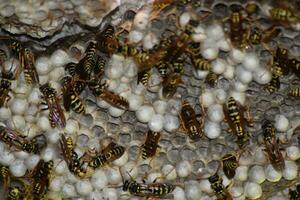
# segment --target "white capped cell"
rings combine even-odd
[[[216,60],[212,61],[211,65],[212,67],[212,71],[217,74],[221,74],[225,72],[227,63],[226,62],[225,60],[218,58]]]
[[[6,151],[5,151],[1,153],[0,156],[0,163],[6,166],[10,165],[15,161],[15,157],[13,153]]]
[[[208,48],[202,51],[202,55],[205,59],[212,60],[216,59],[218,55],[219,51],[219,49],[215,47],[210,47],[212,48]]]
[[[176,187],[172,193],[174,197],[174,200],[186,200],[185,195],[185,191],[180,187]]]
[[[144,105],[140,107],[136,112],[136,116],[139,121],[143,123],[146,123],[150,121],[155,113],[153,107],[149,105]]]
[[[119,117],[125,113],[125,110],[117,108],[113,106],[110,106],[108,110],[110,115],[114,117]]]
[[[67,198],[71,198],[72,197],[77,196],[77,193],[75,188],[74,185],[66,183],[66,184],[63,185],[61,193],[63,197]]]
[[[146,10],[142,10],[138,12],[137,13],[134,18],[133,23],[135,28],[142,30],[146,29],[146,28],[148,24],[149,16],[149,12]]]
[[[209,194],[213,193],[213,190],[211,189],[211,185],[208,179],[203,179],[205,180],[201,180],[199,184],[200,184],[200,187],[201,191]]]
[[[293,161],[298,160],[300,157],[300,151],[298,147],[296,146],[290,146],[286,148],[286,154],[289,159]]]
[[[100,190],[104,188],[105,188],[105,187],[108,183],[108,182],[105,172],[102,170],[98,170],[92,175],[91,182],[92,186],[96,189]]]
[[[191,16],[189,12],[185,12],[180,16],[179,21],[179,23],[181,27],[185,27],[190,20],[191,18]]]
[[[26,99],[21,99],[18,98],[14,99],[14,100],[10,106],[12,113],[16,114],[17,115],[21,115],[25,113],[26,110],[27,112],[28,107],[28,103]]]
[[[65,179],[61,176],[55,176],[52,180],[51,178],[50,187],[49,186],[50,190],[51,190],[55,192],[60,192],[65,182]]]
[[[167,164],[162,167],[162,172],[163,174],[167,181],[168,180],[172,180],[176,179],[177,176],[175,167],[169,164]]]
[[[158,40],[156,35],[155,34],[151,32],[152,33],[149,33],[144,37],[143,42],[143,48],[146,49],[151,49],[155,46],[154,45],[158,44]]]
[[[258,83],[262,85],[266,84],[270,82],[272,78],[272,74],[271,72],[264,68],[259,67],[259,68],[256,69],[253,73],[253,79]]]
[[[249,177],[251,181],[256,183],[259,184],[263,183],[265,180],[266,179],[265,172],[263,167],[258,165],[256,165],[252,167],[251,168],[249,171]]]
[[[64,50],[60,49],[59,49],[54,52],[53,53],[50,58],[50,61],[52,65],[56,67],[60,67],[66,64],[70,61],[69,56]]]
[[[282,177],[282,173],[276,170],[275,170],[271,164],[269,164],[265,169],[265,171],[266,179],[271,182],[278,182]]]
[[[243,67],[239,66],[236,69],[236,76],[238,77],[239,81],[240,81],[245,84],[249,84],[252,80],[252,73],[244,69]]]
[[[245,69],[252,72],[256,70],[260,65],[259,63],[259,59],[255,53],[247,53],[243,62],[244,63],[242,63]]]
[[[218,48],[222,51],[223,51],[227,52],[231,50],[232,48],[230,44],[230,43],[231,42],[226,39],[223,38],[219,40],[218,39],[217,44]]]
[[[189,181],[185,183],[185,190],[186,198],[189,200],[199,200],[200,196],[201,198],[201,193],[202,193],[200,189],[199,184],[197,181]]]
[[[222,105],[218,104],[214,104],[214,105],[209,106],[207,110],[207,115],[209,120],[216,123],[221,123],[219,122],[223,121],[224,117],[223,109]]]
[[[176,169],[177,173],[179,177],[183,178],[188,176],[191,172],[192,171],[192,167],[188,161],[182,161],[178,163],[177,162]]]
[[[169,132],[171,132],[179,128],[180,126],[179,118],[177,116],[170,114],[165,114],[164,117],[164,129]]]
[[[212,38],[217,41],[217,40],[225,38],[224,37],[224,32],[222,26],[219,24],[213,24],[209,26],[208,26],[206,30],[206,35],[207,35],[211,38]]]
[[[102,193],[103,197],[103,199],[116,200],[120,199],[119,198],[117,190],[114,188],[104,188]]]
[[[164,123],[164,117],[160,114],[154,114],[152,118],[148,123],[149,129],[155,132],[159,132],[162,131]]]
[[[46,162],[47,162],[53,159],[55,154],[55,149],[52,147],[49,146],[47,147],[43,150],[41,154],[41,158]]]
[[[27,170],[26,166],[25,165],[23,160],[15,160],[9,167],[9,169],[13,176],[18,177],[24,176]]]
[[[237,180],[242,181],[242,182],[247,180],[248,176],[248,167],[246,166],[240,166],[236,168],[236,174],[234,178]]]
[[[262,189],[260,185],[256,183],[250,182],[249,182],[245,185],[244,189],[246,197],[247,197],[251,199],[256,199],[260,197],[261,197],[262,193]]]
[[[298,165],[293,161],[285,161],[285,167],[282,173],[284,178],[287,180],[293,180],[297,178],[298,170]]]
[[[164,114],[165,113],[168,106],[167,102],[165,101],[160,100],[156,100],[153,104],[153,107],[156,113],[160,114]]]
[[[275,118],[275,127],[278,131],[283,132],[287,131],[289,127],[289,120],[283,115],[276,115]]]
[[[115,185],[113,184],[117,184],[121,182],[122,180],[122,178],[120,172],[118,168],[108,168],[106,171],[106,175],[109,183]]]
[[[66,133],[71,135],[76,133],[79,129],[79,122],[78,124],[77,120],[72,119],[68,119],[66,123],[65,132]]]
[[[4,106],[0,108],[0,120],[3,121],[7,120],[7,119],[11,118],[12,113],[9,107]]]
[[[207,121],[204,126],[204,134],[210,139],[214,139],[220,136],[221,132],[221,127],[219,123],[211,122],[212,121]]]
[[[78,194],[86,196],[84,195],[87,195],[92,192],[93,188],[90,182],[91,181],[85,180],[81,180],[77,182],[76,185],[76,189],[78,193]]]
[[[223,76],[227,79],[233,79],[234,77],[235,68],[231,65],[227,65],[226,68],[225,73],[224,71]]]
[[[132,43],[136,43],[140,42],[143,38],[144,37],[142,32],[141,32],[137,30],[134,30],[130,32],[128,37],[130,42]]]
[[[34,155],[29,156],[25,161],[25,163],[26,167],[30,170],[34,169],[34,168],[38,163],[40,160],[40,156],[38,155],[32,154]]]
[[[214,94],[216,102],[216,103],[221,104],[221,105],[225,103],[227,96],[226,92],[222,89],[216,89],[215,91],[214,89]]]
[[[247,83],[244,83],[240,81],[236,81],[234,84],[234,87],[236,91],[241,92],[247,92],[245,91],[249,88],[248,87]]]
[[[204,91],[201,95],[200,98],[200,102],[204,107],[208,107],[214,104],[215,100],[215,97],[212,91],[206,90],[208,91]]]
[[[11,128],[17,130],[21,131],[19,130],[24,130],[26,126],[26,122],[24,116],[20,115],[13,115],[12,119],[8,121],[8,126],[13,127]]]
[[[51,62],[48,57],[42,56],[44,57],[40,57],[36,59],[35,66],[37,71],[39,75],[46,75],[50,72],[51,68]]]
[[[39,122],[38,125],[42,131],[46,131],[50,129],[51,129],[50,123],[48,117],[44,116],[41,116],[37,121]]]
[[[240,50],[233,48],[235,49],[232,49],[230,53],[230,58],[231,56],[232,61],[238,64],[238,63],[242,63],[244,60],[246,55],[245,54],[245,53]]]
[[[131,95],[130,94],[128,98],[129,106],[129,110],[134,111],[138,110],[142,105],[144,100],[144,97],[140,95],[132,94]]]
[[[207,78],[205,77],[207,76],[209,72],[208,71],[198,70],[193,70],[193,75],[196,77],[194,78],[201,79]]]

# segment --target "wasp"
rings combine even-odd
[[[67,137],[67,139],[63,134],[62,137],[60,141],[60,146],[63,157],[66,162],[68,166],[69,170],[79,177],[81,177],[81,178],[85,176],[87,171],[83,168],[83,164],[84,164],[78,156],[76,152],[74,150],[74,146],[73,141],[71,137]]]
[[[250,32],[250,28],[245,26],[246,23],[249,23],[249,19],[246,17],[242,16],[242,13],[239,11],[233,11],[230,16],[222,20],[225,21],[229,21],[230,29],[230,31],[229,36],[232,43],[236,48],[243,49],[247,49],[250,47],[249,40]]]
[[[8,58],[7,55],[6,51],[2,49],[0,49],[0,63],[2,64],[4,61],[5,60]]]
[[[95,169],[98,168],[102,167],[109,164],[115,160],[119,158],[124,154],[125,150],[125,148],[116,144],[113,142],[112,142],[100,152],[100,154],[94,157],[89,161],[88,166],[89,166]]]
[[[42,104],[47,106],[48,107],[41,109],[44,110],[49,110],[49,120],[52,128],[55,128],[56,126],[60,128],[64,128],[66,124],[66,120],[64,114],[64,112],[59,102],[59,97],[58,99],[57,93],[54,88],[51,87],[49,83],[47,83],[45,84],[40,86],[39,89],[43,96],[42,97],[44,101]]]
[[[275,38],[281,33],[281,29],[274,25],[272,26],[271,26],[265,30],[261,30],[260,28],[256,27],[252,30],[250,35],[249,38],[250,43],[254,45],[264,44],[264,45],[268,43],[274,38]]]
[[[299,16],[292,8],[288,8],[288,7],[283,6],[281,7],[275,7],[270,9],[269,12],[271,19],[280,23],[285,26],[286,26],[290,25],[294,23],[298,23],[300,20]]]
[[[31,173],[30,176],[30,177],[35,179],[36,180],[43,179],[44,177],[49,175],[49,173],[50,175],[54,165],[54,163],[52,160],[45,162],[44,160],[40,160],[39,162]]]
[[[289,189],[289,200],[299,200],[300,198],[300,185],[299,183],[296,187],[296,190],[293,190]]]
[[[3,105],[11,99],[11,96],[8,94],[12,91],[11,86],[12,82],[14,79],[14,74],[11,72],[4,72],[4,69],[2,72],[0,84],[0,107],[5,106]]]
[[[161,135],[159,132],[154,132],[150,130],[149,130],[147,134],[147,136],[145,142],[142,146],[142,158],[145,159],[152,157],[156,154],[157,148],[159,147],[158,143]]]
[[[98,97],[112,105],[118,108],[123,109],[128,109],[129,107],[129,102],[123,97],[115,93],[108,90],[107,91],[107,87],[106,83],[102,84],[100,79],[95,79],[95,78],[88,82],[88,86],[89,88],[92,92],[94,96]]]
[[[240,156],[242,152],[240,152],[238,156],[235,155],[231,153],[229,153],[223,156],[221,160],[222,160],[222,164],[224,173],[228,179],[232,179],[235,176],[236,172],[236,168],[237,168],[239,164],[238,163]]]
[[[24,71],[24,75],[27,85],[38,84],[39,84],[39,77],[35,67],[35,61],[34,54],[27,48],[22,48],[21,51],[21,57],[19,58],[21,65],[21,66]]]
[[[118,39],[115,34],[115,30],[113,26],[111,25],[107,25],[102,32],[101,32],[96,36],[96,40],[98,43],[98,50],[102,52],[110,55],[118,50],[119,46],[119,42]]]
[[[282,71],[280,67],[278,67],[278,64],[274,64],[276,65],[273,65],[271,81],[269,82],[265,88],[269,93],[273,93],[279,90],[280,88],[280,76],[282,75]]]
[[[71,62],[69,63],[67,63],[64,67],[64,68],[73,78],[76,74],[75,69],[76,69],[77,63]]]
[[[179,117],[184,130],[189,137],[191,139],[194,141],[198,141],[203,136],[204,132],[203,127],[203,123],[200,123],[197,119],[197,118],[196,114],[194,110],[188,102],[189,101],[183,101],[182,104],[181,112],[179,113]]]
[[[200,70],[207,71],[211,69],[211,65],[210,61],[207,60],[202,57],[202,55],[201,55],[197,57],[193,57],[192,59],[192,63],[195,69]]]
[[[230,133],[232,131],[237,138],[237,143],[240,148],[242,148],[248,143],[249,143],[250,138],[250,134],[249,133],[246,129],[246,125],[251,126],[249,127],[253,126],[250,117],[249,110],[247,110],[247,118],[244,117],[245,108],[237,101],[232,97],[229,97],[228,101],[226,105],[224,103],[223,108],[223,109],[225,117],[230,129]]]
[[[4,188],[7,189],[10,184],[10,178],[11,174],[10,176],[9,168],[6,166],[0,164],[0,177],[2,180]]]
[[[143,183],[139,183],[133,180],[132,181],[126,180],[123,185],[123,191],[129,191],[130,194],[141,197],[156,198],[163,198],[165,197],[172,192],[175,188],[175,186],[171,184],[167,183],[155,183],[155,182],[148,184]]]
[[[162,85],[162,96],[167,99],[172,98],[176,92],[179,85],[183,83],[181,78],[181,74],[177,73],[171,73],[168,77],[163,80]]]
[[[194,43],[191,43],[187,51],[189,53],[190,59],[192,63],[192,64],[196,70],[200,70],[207,71],[211,69],[211,65],[210,61],[209,61],[204,58],[203,57],[200,52],[200,43],[192,42]]]
[[[16,40],[12,40],[10,47],[19,60],[21,67],[24,71],[25,80],[27,85],[38,84],[39,84],[39,77],[35,67],[35,61],[34,54],[27,48],[23,47],[23,46],[20,42]]]
[[[249,42],[254,45],[258,45],[261,44],[267,49],[268,49],[266,45],[268,43],[273,39],[277,37],[281,32],[281,29],[274,25],[272,26],[271,26],[265,30],[261,30],[260,28],[256,27],[252,30],[250,35],[249,38]]]
[[[280,77],[283,75],[287,75],[289,71],[290,61],[289,57],[288,56],[288,50],[284,48],[280,48],[278,47],[274,56],[273,55],[272,66],[272,78],[270,82],[266,87],[266,91],[267,90],[271,93],[272,93],[280,89]]]
[[[157,68],[160,75],[164,80],[167,76],[168,67],[168,63],[164,62],[160,62],[156,65],[154,66]]]
[[[30,140],[26,140],[23,142],[22,143],[22,150],[29,153],[39,154],[43,148],[44,149],[47,145],[47,142],[46,137],[42,134],[36,136]]]
[[[21,134],[16,131],[9,128],[8,127],[0,126],[0,140],[7,144],[7,145],[16,147],[17,149],[22,150],[24,141],[24,138]]]
[[[298,99],[300,99],[300,87],[295,87],[297,88],[290,89],[288,93],[288,95],[294,97]]]
[[[8,193],[7,198],[9,200],[17,200],[22,199],[22,190],[21,192],[20,188],[16,187],[11,187],[8,189]]]
[[[291,60],[290,58],[289,65],[288,64],[289,68],[291,68],[295,74],[299,77],[300,77],[300,61],[294,58],[292,58]]]
[[[223,179],[216,173],[208,178],[209,181],[211,185],[211,188],[214,192],[217,198],[217,200],[231,200],[233,199],[231,195],[227,189],[227,188],[223,186]]]
[[[51,175],[53,168],[54,164],[52,160],[45,162],[44,160],[40,160],[36,167],[35,168],[30,174],[29,177],[32,178],[33,182],[32,185],[27,192],[27,196],[31,194],[32,195],[34,199],[45,199],[46,194],[48,191],[48,187],[49,189]]]
[[[97,77],[101,77],[103,75],[106,64],[106,61],[102,56],[98,55],[96,63],[94,67],[94,76]]]
[[[266,152],[271,163],[275,170],[281,171],[284,169],[285,165],[284,160],[279,148],[278,141],[275,136],[276,132],[275,128],[271,122],[267,120],[262,125],[264,139],[265,149],[264,151]]]
[[[87,80],[89,79],[94,68],[97,62],[97,48],[96,50],[97,43],[93,41],[91,41],[88,45],[85,51],[85,55],[84,56],[75,67],[75,74],[80,78],[78,79]],[[72,68],[72,65],[71,66]]]
[[[63,104],[66,111],[70,111],[70,107],[74,112],[81,114],[81,113],[85,113],[85,108],[81,99],[78,93],[76,92],[80,92],[82,89],[82,88],[78,88],[79,85],[81,87],[81,82],[77,82],[72,80],[72,77],[68,76],[65,76],[62,81],[63,83],[62,87],[63,99]]]
[[[18,179],[13,181],[12,182],[10,186],[7,191],[7,199],[12,200],[17,200],[28,199],[29,194],[27,194],[27,192],[29,188],[22,179]]]
[[[206,84],[207,83],[212,87],[214,87],[219,77],[219,75],[215,73],[211,70],[209,70],[209,72],[205,80]]]

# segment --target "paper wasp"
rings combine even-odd
[[[64,114],[64,112],[59,102],[59,97],[58,99],[57,93],[54,88],[51,87],[49,83],[44,84],[39,87],[41,94],[42,92],[42,97],[44,101],[42,104],[47,106],[48,107],[41,109],[44,110],[49,110],[49,120],[52,128],[55,128],[56,126],[60,128],[64,128],[66,124],[66,120]]]
[[[271,122],[267,120],[265,120],[262,126],[264,139],[265,148],[264,150],[267,154],[270,161],[275,170],[281,171],[284,169],[285,165],[283,157],[280,151],[278,141],[276,138],[276,132],[275,128]]]
[[[224,103],[223,108],[225,118],[230,128],[230,132],[234,132],[233,133],[237,138],[237,143],[240,148],[242,148],[248,143],[249,143],[250,138],[250,134],[249,133],[246,129],[246,125],[251,126],[252,126],[252,122],[250,118],[249,109],[247,112],[247,118],[244,117],[245,108],[237,101],[232,97],[229,97],[228,101],[226,105]]]

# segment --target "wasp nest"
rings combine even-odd
[[[145,2],[125,1],[26,1],[15,1],[1,2],[0,17],[2,35],[1,40],[0,125],[0,174],[4,192],[3,198],[12,199],[132,199],[174,199],[178,200],[231,199],[299,199],[299,140],[299,105],[300,36],[298,32],[300,19],[299,2],[279,1],[270,2],[240,1],[199,1],[169,0]]]

